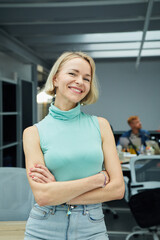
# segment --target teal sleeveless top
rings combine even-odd
[[[66,181],[79,179],[87,177],[96,174],[102,170],[103,160],[103,156],[101,136],[98,120],[97,116],[91,116],[80,111],[80,103],[74,108],[68,111],[63,111],[56,107],[52,103],[49,109],[48,115],[38,123],[35,124],[38,129],[40,140],[40,145],[44,156],[44,160],[47,168],[52,172],[55,177],[57,181]]]

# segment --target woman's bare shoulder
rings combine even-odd
[[[110,128],[110,124],[108,120],[102,117],[98,117],[98,121],[101,129],[102,127],[102,129],[104,128],[107,129],[105,128]]]
[[[109,121],[106,119],[102,117],[98,117],[98,118],[100,129],[102,140],[103,142],[105,138],[109,139],[111,137],[112,133],[111,127]]]
[[[37,127],[34,125],[29,127],[28,126],[25,130],[24,128],[23,135],[23,139],[29,139],[27,140],[31,139],[33,139],[37,140],[35,139],[39,140],[39,136]]]

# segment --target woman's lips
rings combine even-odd
[[[83,92],[80,88],[74,87],[68,87],[70,88],[72,92],[79,94],[81,94]]]

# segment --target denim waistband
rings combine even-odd
[[[76,211],[83,211],[84,209],[89,210],[101,207],[103,205],[100,203],[97,204],[93,204],[83,205],[74,205],[64,204],[55,206],[55,207],[57,210],[61,210],[65,209],[64,210],[68,209],[69,206],[70,208],[75,210]]]
[[[75,205],[63,204],[54,206],[50,206],[46,205],[47,206],[42,206],[40,207],[36,202],[35,206],[36,205],[40,208],[46,212],[51,212],[53,214],[57,211],[63,211],[70,212],[74,211],[72,212],[82,211],[83,213],[84,214],[91,210],[91,209],[95,209],[103,206],[102,205],[101,203],[96,204],[80,205]]]

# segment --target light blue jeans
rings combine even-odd
[[[101,204],[83,205],[78,205],[74,208],[75,207],[70,207],[69,212],[68,211],[68,205],[49,206],[45,206],[41,207],[37,204],[35,204],[30,213],[30,215],[26,225],[26,229],[25,236],[24,240],[35,240],[39,239],[44,240],[109,240],[107,233],[106,226],[105,227],[104,217]],[[67,212],[71,214],[67,215]]]

